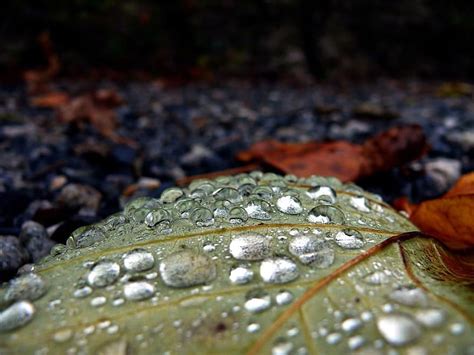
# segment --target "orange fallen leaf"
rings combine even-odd
[[[45,108],[56,108],[65,104],[70,100],[68,93],[54,91],[43,95],[36,96],[31,99],[31,105],[33,106]]]
[[[416,125],[408,125],[392,128],[369,139],[362,145],[355,144],[345,141],[339,141],[323,143],[319,142],[295,143],[284,143],[272,140],[259,142],[253,145],[249,150],[241,152],[236,156],[238,160],[248,163],[253,161],[262,162],[286,173],[304,177],[312,175],[334,176],[345,182],[357,180],[362,177],[371,175],[379,171],[384,171],[418,158],[426,152],[427,146],[424,134],[420,126]]]
[[[457,250],[462,250],[474,247],[474,173],[470,173],[458,180],[454,187],[443,196],[439,198],[425,201],[417,205],[412,204],[405,198],[398,199],[395,206],[406,211],[409,215],[410,220],[422,231],[427,234],[431,235],[442,242],[450,248]]]
[[[123,137],[116,133],[118,126],[118,122],[114,108],[120,105],[123,101],[121,97],[115,91],[102,89],[92,93],[89,93],[73,98],[57,108],[57,114],[60,121],[64,123],[76,123],[80,124],[84,122],[88,122],[98,130],[104,137],[108,138],[114,142],[120,144],[125,144],[133,147],[137,146],[136,142],[130,139]]]

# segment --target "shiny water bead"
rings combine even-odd
[[[327,343],[332,345],[336,344],[342,339],[342,335],[339,333],[331,333],[326,336],[326,341]]]
[[[202,227],[210,226],[210,225],[214,224],[214,219],[213,214],[209,209],[205,208],[198,208],[194,210],[190,213],[190,218],[197,226]]]
[[[82,248],[90,246],[105,239],[105,233],[97,227],[86,226],[78,229],[69,237],[66,244],[71,247],[78,248]]]
[[[361,327],[363,324],[361,320],[357,318],[347,318],[349,319],[345,319],[341,324],[341,328],[346,332],[352,332]]]
[[[230,271],[229,280],[234,284],[244,284],[250,282],[252,279],[254,274],[252,270],[250,268],[242,266],[239,266],[234,268]]]
[[[314,235],[299,235],[290,240],[288,249],[291,254],[298,258],[301,263],[305,264],[309,264],[314,267],[323,268],[329,267],[334,262],[335,254],[329,243]]]
[[[244,306],[246,310],[252,313],[257,313],[262,312],[270,308],[271,304],[271,298],[269,294],[262,290],[258,289],[247,292],[246,299]]]
[[[251,199],[245,207],[245,210],[249,217],[254,219],[261,220],[270,220],[271,218],[271,214],[272,210],[271,205],[267,202],[261,199],[257,199],[253,198],[255,199]]]
[[[336,233],[335,238],[336,244],[343,248],[348,249],[357,249],[363,247],[364,243],[363,237],[361,233],[357,230],[347,228],[349,229],[344,229]]]
[[[242,196],[239,192],[239,191],[233,188],[229,187],[224,187],[217,190],[213,193],[213,195],[216,199],[217,200],[227,200],[231,202],[232,203],[237,203],[241,201],[242,201]]]
[[[445,312],[439,309],[423,309],[415,312],[415,319],[424,326],[428,328],[433,328],[441,326],[445,320]]]
[[[465,329],[465,328],[464,324],[460,323],[454,323],[450,325],[449,329],[451,333],[451,334],[455,335],[459,335],[463,333]]]
[[[91,294],[93,290],[92,289],[92,288],[88,286],[84,286],[84,287],[77,289],[73,292],[73,296],[76,298],[84,298]]]
[[[390,276],[384,271],[375,271],[363,277],[364,282],[371,285],[379,285],[387,283],[390,281]]]
[[[153,227],[159,223],[163,221],[170,221],[171,217],[170,213],[165,209],[163,208],[159,208],[148,212],[148,213],[145,218],[145,224],[150,227]]]
[[[276,203],[278,210],[286,214],[294,215],[299,214],[303,211],[303,207],[300,201],[297,197],[286,195],[279,198]]]
[[[252,195],[255,195],[262,199],[266,200],[270,200],[272,198],[273,194],[273,190],[268,186],[257,186],[253,188]]]
[[[213,206],[214,206],[213,214],[215,218],[226,218],[229,214],[229,210],[231,206],[231,202],[226,200],[219,200],[215,202]]]
[[[105,230],[110,231],[111,231],[115,229],[120,226],[124,225],[127,221],[126,217],[121,213],[117,213],[113,215],[112,215],[105,219],[103,223],[104,227]]]
[[[196,253],[189,250],[183,250],[167,256],[161,262],[159,268],[160,274],[163,281],[167,286],[180,288],[193,286],[208,283],[214,279],[217,275],[216,266],[214,262],[206,256],[201,254]]]
[[[248,215],[244,208],[238,207],[233,207],[229,212],[228,217],[228,221],[232,224],[240,224],[246,222],[248,219]]]
[[[154,294],[155,290],[153,285],[147,282],[143,281],[138,281],[134,282],[127,283],[124,287],[124,295],[127,300],[137,301],[146,299],[151,298]]]
[[[34,300],[38,299],[43,296],[46,292],[46,285],[44,281],[38,274],[32,273],[26,273],[10,281],[7,289],[4,296],[5,301],[9,302],[19,300]]]
[[[127,271],[136,272],[144,271],[149,269],[153,267],[155,261],[153,255],[149,252],[143,249],[135,249],[123,255],[123,261],[124,267]]]
[[[176,201],[184,195],[184,193],[182,189],[177,187],[170,187],[162,192],[160,199],[161,202],[166,203],[172,203]]]
[[[107,301],[107,298],[104,296],[99,296],[94,298],[90,300],[90,305],[94,307],[100,307],[104,305]]]
[[[281,306],[286,305],[292,302],[293,300],[293,295],[292,293],[288,291],[283,290],[276,294],[275,299],[277,305]]]
[[[363,196],[356,196],[358,197],[352,196],[349,200],[350,205],[359,211],[364,212],[370,212],[370,209],[368,205],[367,199]]]
[[[270,254],[271,250],[271,243],[270,239],[262,235],[258,234],[246,234],[244,235],[239,235],[233,238],[229,245],[229,251],[232,256],[236,259],[241,260],[262,260]]]
[[[354,350],[358,349],[359,348],[365,344],[365,339],[363,336],[359,335],[354,335],[356,336],[353,336],[348,339],[348,345],[349,349]]]
[[[0,312],[0,332],[9,331],[23,326],[33,319],[35,312],[35,308],[32,303],[22,300],[23,301],[18,301]]]
[[[128,215],[134,210],[141,208],[146,208],[150,209],[159,207],[161,203],[157,200],[149,197],[141,197],[134,199],[126,204],[124,208],[124,214]]]
[[[120,267],[117,263],[110,261],[100,261],[94,266],[87,276],[87,281],[90,286],[95,287],[104,287],[109,285],[113,283],[118,279],[120,272]]]
[[[299,274],[297,266],[292,260],[287,258],[280,257],[278,258],[274,258],[266,259],[261,263],[260,268],[260,275],[263,281],[269,283],[277,283],[277,284],[289,282],[297,278]]]
[[[290,355],[294,347],[292,343],[284,339],[281,339],[277,340],[272,348],[272,355]]]
[[[247,327],[247,332],[251,333],[255,333],[259,331],[261,327],[260,326],[258,323],[250,323]]]
[[[389,294],[389,299],[398,303],[406,306],[417,307],[426,307],[428,304],[428,299],[423,290],[419,288],[405,287],[401,287],[394,290]]]
[[[263,172],[258,170],[254,171],[253,171],[249,173],[249,176],[256,180],[256,181],[260,180],[263,176]]]
[[[318,185],[309,189],[305,194],[313,200],[318,201],[329,204],[334,204],[336,201],[337,195],[335,190],[328,186],[322,186]]]
[[[329,205],[318,205],[309,211],[307,218],[308,221],[312,223],[331,224],[343,224],[345,220],[344,214],[339,208]]]
[[[191,193],[196,190],[200,190],[205,191],[206,194],[211,194],[215,189],[215,183],[209,180],[201,179],[196,179],[191,182],[188,187]]]
[[[174,205],[174,206],[176,210],[178,213],[179,217],[188,218],[191,212],[192,211],[196,209],[201,207],[201,205],[196,200],[189,198],[184,198],[180,200]]]
[[[74,333],[73,333],[72,329],[66,328],[67,329],[63,329],[56,331],[53,335],[53,339],[54,341],[59,343],[63,343],[71,339]]]
[[[401,346],[409,343],[419,338],[422,332],[420,327],[412,318],[407,315],[401,314],[388,314],[380,317],[377,321],[377,328],[383,337],[390,345]]]

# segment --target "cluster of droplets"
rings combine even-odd
[[[386,213],[378,196],[365,193],[354,184],[343,184],[335,178],[313,177],[299,179],[291,175],[283,177],[272,173],[253,172],[229,177],[220,177],[213,180],[195,180],[186,188],[172,187],[165,190],[159,199],[139,198],[126,205],[123,213],[109,217],[103,224],[78,229],[69,239],[66,245],[73,248],[84,248],[104,241],[108,232],[112,230],[131,228],[127,225],[137,226],[143,225],[162,235],[191,231],[197,228],[212,228],[229,225],[268,223],[277,217],[279,221],[298,222],[308,222],[316,224],[330,224],[354,226],[380,227],[381,222],[373,215],[394,222],[394,217]],[[59,247],[54,250],[55,256],[64,251]],[[307,188],[293,188],[298,184],[308,186]],[[147,238],[139,231],[136,238]]]

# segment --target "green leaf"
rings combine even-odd
[[[437,353],[466,354],[473,351],[473,259],[471,254],[454,255],[437,242],[419,233],[411,223],[376,197],[351,184],[344,185],[335,179],[318,177],[301,179],[256,172],[208,181],[196,181],[184,189],[173,188],[165,191],[159,200],[141,198],[128,204],[123,213],[112,216],[94,226],[77,230],[69,239],[66,247],[58,247],[33,270],[4,285],[0,291],[0,353],[180,354],[247,353],[299,354],[358,353],[400,353],[414,354]]]

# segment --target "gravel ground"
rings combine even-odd
[[[446,191],[461,174],[474,170],[474,102],[472,97],[442,98],[433,94],[435,85],[429,83],[384,81],[370,85],[358,85],[342,89],[331,86],[320,86],[302,89],[278,85],[254,86],[242,83],[231,83],[221,87],[194,85],[167,87],[157,83],[133,83],[126,85],[103,83],[97,86],[115,89],[125,98],[125,104],[116,110],[120,123],[119,133],[140,143],[138,149],[112,143],[101,136],[90,126],[78,127],[58,123],[52,110],[35,108],[28,105],[28,98],[23,87],[0,87],[0,281],[11,278],[23,264],[40,260],[55,243],[63,243],[75,228],[95,222],[120,209],[127,200],[139,196],[158,196],[163,189],[174,185],[175,180],[187,176],[240,166],[234,159],[236,153],[261,140],[270,138],[291,142],[338,139],[361,142],[375,133],[397,124],[418,123],[423,127],[431,146],[430,152],[421,160],[359,182],[364,188],[381,195],[389,202],[400,196],[407,196],[415,202],[438,196]],[[57,86],[70,92],[81,92],[88,84],[64,82]]]

